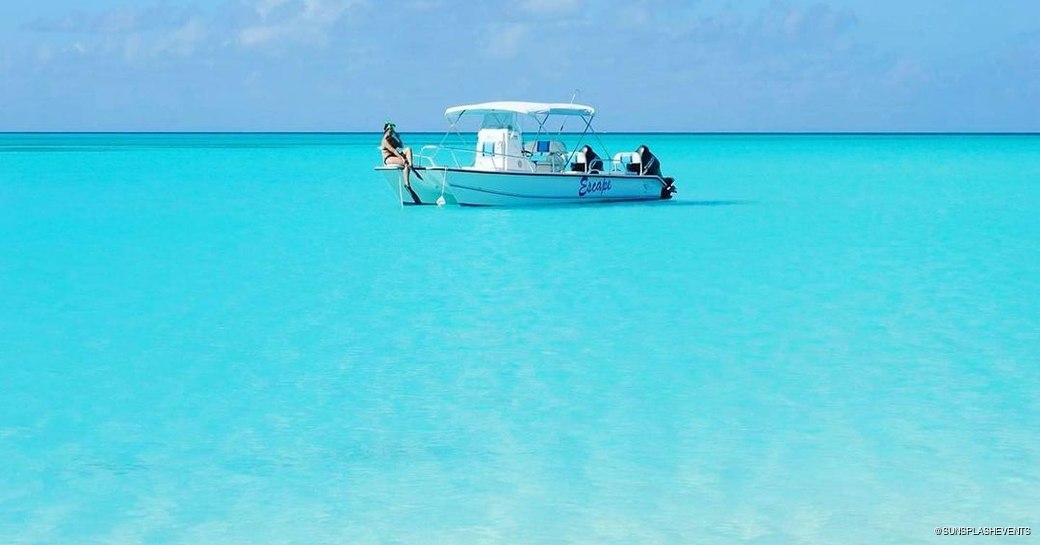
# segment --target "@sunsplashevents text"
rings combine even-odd
[[[990,526],[978,527],[954,526],[936,526],[934,530],[935,535],[948,536],[1031,536],[1031,527],[994,527]]]

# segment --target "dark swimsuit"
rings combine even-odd
[[[394,147],[395,151],[403,145],[400,139],[392,132],[386,139],[388,144]],[[384,165],[387,165],[386,161],[394,155],[389,152],[385,145],[381,149],[383,156]]]

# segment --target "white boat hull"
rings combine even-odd
[[[476,206],[513,206],[570,204],[667,199],[672,194],[665,189],[668,182],[657,176],[643,176],[612,172],[592,174],[566,172],[556,173],[536,173],[445,168],[441,169],[445,178],[444,182],[458,204]]]
[[[666,189],[671,181],[657,176],[641,176],[615,172],[588,174],[566,172],[554,173],[539,173],[477,170],[464,168],[422,167],[413,170],[410,177],[411,189],[403,185],[403,168],[395,166],[380,166],[375,169],[381,173],[396,198],[400,198],[403,205],[432,204],[456,204],[470,206],[528,206],[668,199],[672,193]]]
[[[407,205],[423,204],[428,205],[437,204],[439,199],[443,197],[443,204],[457,204],[456,200],[444,182],[444,169],[419,167],[412,170],[410,177],[411,192],[403,183],[403,168],[399,166],[377,166],[375,170],[381,173],[396,198],[400,198],[402,204]]]

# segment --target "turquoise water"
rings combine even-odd
[[[460,543],[686,544],[945,543],[935,526],[1032,526],[1033,537],[964,537],[976,543],[1035,542],[1040,522],[1040,136],[767,136],[607,135],[611,153],[649,143],[679,186],[678,200],[665,203],[529,209],[401,208],[371,167],[377,160],[376,135],[0,135],[0,543],[298,544]],[[436,142],[434,135],[405,135],[410,144]]]

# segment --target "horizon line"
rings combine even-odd
[[[588,134],[610,134],[665,135],[748,136],[796,136],[800,135],[811,136],[871,135],[886,136],[911,135],[990,136],[1040,136],[1040,131],[634,131],[630,130],[620,131],[600,131]],[[104,130],[60,131],[48,130],[12,131],[0,130],[0,135],[362,135],[381,134],[382,131],[268,131],[251,130],[239,131],[234,130],[172,131],[128,130]],[[445,131],[400,131],[404,134],[445,134]],[[580,135],[585,133],[569,131],[555,134],[569,134]],[[467,134],[474,131],[462,131]]]

